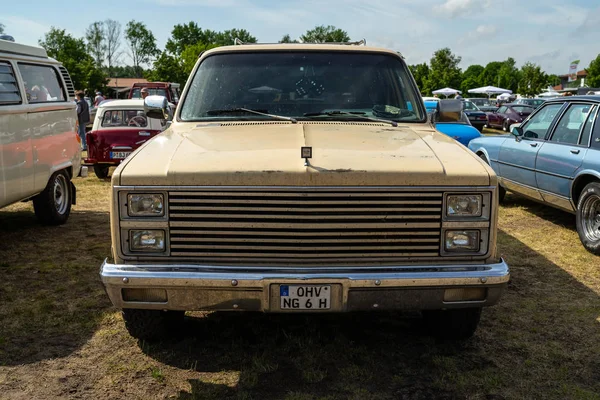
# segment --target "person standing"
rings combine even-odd
[[[145,87],[141,89],[141,93],[142,99],[145,99],[149,94],[149,92],[147,88]]]
[[[96,96],[94,100],[94,107],[98,107],[101,102],[105,100],[105,99],[100,91],[97,91],[96,94]]]
[[[86,126],[90,121],[89,105],[88,104],[84,97],[84,92],[79,90],[76,94],[77,100],[76,102],[77,106],[78,133],[81,139],[82,147],[83,151],[87,151],[86,136]]]

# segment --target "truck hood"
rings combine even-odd
[[[227,123],[175,123],[167,130],[144,145],[130,156],[114,173],[113,182],[120,185],[259,186],[421,186],[485,185],[496,184],[493,172],[466,148],[446,136],[436,132],[429,124],[418,124],[393,127],[387,124],[355,122],[333,122],[313,121],[294,124],[285,121],[253,122],[236,121]],[[303,146],[312,146],[312,156],[307,167],[300,151]]]

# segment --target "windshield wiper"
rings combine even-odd
[[[206,115],[221,115],[226,114],[247,113],[254,114],[269,117],[275,119],[289,121],[293,123],[297,123],[296,119],[291,117],[281,116],[267,113],[267,110],[256,110],[244,108],[217,109],[206,111]]]
[[[302,115],[306,117],[327,116],[331,116],[344,115],[353,117],[364,120],[375,122],[387,123],[395,127],[399,126],[396,121],[389,120],[370,117],[366,115],[366,112],[356,111],[350,111],[350,112],[338,110],[330,110],[332,111],[316,112],[306,113]]]

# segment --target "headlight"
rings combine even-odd
[[[480,248],[480,231],[476,230],[452,230],[450,231],[446,231],[445,238],[445,250],[448,252],[478,252]]]
[[[147,216],[151,217],[154,216],[158,217],[164,215],[164,199],[162,194],[136,194],[128,194],[127,201],[128,215],[132,217]]]
[[[482,194],[473,194],[471,195],[448,195],[446,201],[446,215],[449,217],[478,217],[482,216]]]
[[[156,252],[165,252],[165,230],[130,230],[129,233],[130,251]]]

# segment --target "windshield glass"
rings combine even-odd
[[[166,90],[161,88],[147,88],[149,95],[152,95],[167,96]],[[141,88],[134,88],[132,94],[132,99],[140,99],[142,98],[141,93]]]
[[[244,108],[271,114],[302,119],[314,118],[347,119],[363,116],[410,122],[423,121],[424,113],[420,95],[413,88],[405,65],[397,58],[389,55],[370,53],[318,52],[258,52],[250,53],[217,54],[209,57],[202,62],[194,76],[180,112],[180,118],[184,121],[193,121],[243,119],[265,119],[264,116],[248,113],[229,113],[225,111]],[[328,115],[304,115],[324,113],[334,110],[355,114],[332,113]]]
[[[479,111],[479,109],[473,102],[469,101],[465,101],[463,102],[464,106],[464,110],[468,110]]]
[[[526,106],[513,106],[512,108],[515,112],[520,113],[531,113],[533,110],[533,108]]]

